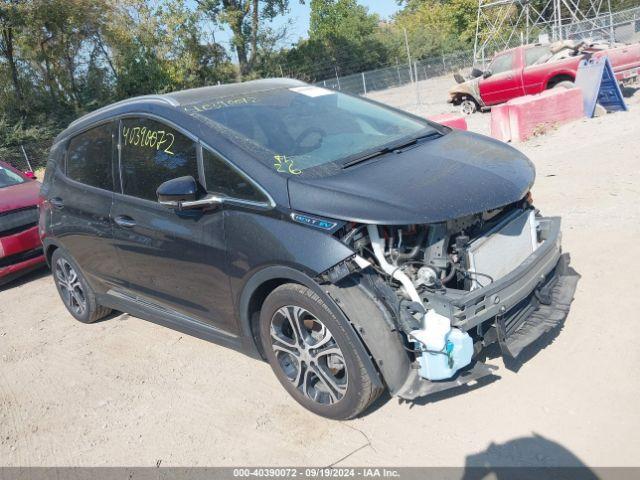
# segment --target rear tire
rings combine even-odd
[[[92,323],[102,318],[111,313],[111,309],[99,305],[96,300],[95,294],[87,282],[81,270],[73,259],[65,250],[59,248],[54,251],[51,260],[51,269],[58,292],[69,313],[77,320],[83,323]]]
[[[359,353],[362,349],[356,348],[355,342],[360,341],[350,326],[334,315],[324,301],[313,291],[299,284],[285,284],[275,289],[266,299],[260,312],[260,334],[263,350],[278,380],[296,401],[309,410],[324,417],[335,419],[350,419],[363,412],[381,393],[382,389],[376,387],[368,372],[373,368],[370,358]]]

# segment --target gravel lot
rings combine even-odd
[[[519,146],[535,162],[538,174],[533,196],[542,213],[563,216],[564,246],[581,278],[571,313],[563,329],[548,336],[531,349],[524,364],[515,366],[516,373],[505,368],[499,356],[489,362],[499,366],[499,381],[410,405],[385,396],[365,416],[349,422],[328,421],[310,414],[289,398],[267,366],[240,354],[127,315],[116,316],[91,326],[78,323],[65,311],[47,271],[35,273],[0,290],[0,464],[13,466],[120,465],[139,466],[288,465],[439,465],[557,465],[622,466],[639,465],[640,389],[640,330],[637,326],[640,299],[636,286],[640,264],[640,92],[630,99],[631,111],[567,125]],[[439,113],[451,108],[440,101],[448,79],[422,86],[421,98],[434,100],[417,108],[407,88],[375,93],[371,96],[420,113]],[[469,122],[476,131],[486,131],[489,114],[476,114]]]

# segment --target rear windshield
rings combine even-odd
[[[22,177],[16,173],[10,170],[0,166],[0,188],[3,188],[19,184],[26,182],[26,180]]]
[[[313,86],[301,86],[289,88],[281,88],[239,96],[212,99],[184,106],[184,111],[205,121],[212,121],[240,137],[241,141],[249,142],[259,147],[261,153],[259,157],[280,173],[298,175],[309,169],[330,164],[334,165],[407,138],[430,133],[434,131],[427,123],[352,96]]]

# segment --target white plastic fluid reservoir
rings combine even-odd
[[[448,318],[430,310],[424,315],[424,328],[410,333],[420,343],[416,343],[419,349],[425,350],[418,358],[420,366],[419,375],[429,380],[440,380],[451,378],[458,370],[471,362],[473,351],[473,343],[471,337],[465,332],[451,326]]]

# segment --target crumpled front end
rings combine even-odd
[[[560,235],[560,218],[539,217],[543,238],[539,247],[520,265],[510,273],[491,284],[463,294],[442,292],[431,295],[430,303],[451,321],[452,328],[466,332],[474,340],[474,357],[491,344],[498,343],[504,356],[516,360],[526,348],[540,339],[544,334],[561,326],[569,311],[579,276],[569,265],[569,254],[561,254]],[[419,371],[412,371],[403,390],[396,392],[398,396],[408,400],[465,384],[493,374],[495,367],[490,367],[479,361],[472,361],[449,379],[432,382],[425,382]]]
[[[475,100],[480,107],[485,107],[485,104],[480,95],[479,79],[475,78],[456,85],[449,90],[448,95],[447,102],[456,105],[460,105],[465,99],[469,98]]]
[[[493,369],[478,360],[480,351],[497,342],[506,357],[514,358],[545,333],[559,326],[566,317],[579,277],[568,265],[568,256],[561,253],[560,218],[539,216],[531,205],[529,194],[525,199],[495,210],[429,225],[398,225],[388,226],[347,223],[335,235],[356,252],[357,268],[371,271],[372,295],[389,313],[389,323],[406,353],[410,365],[402,382],[391,389],[393,394],[405,399],[411,399],[462,385],[493,374]],[[349,275],[352,270],[344,269],[342,275]]]

